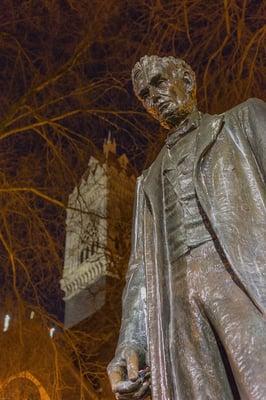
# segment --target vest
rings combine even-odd
[[[178,141],[173,146],[169,146],[168,151],[165,156],[163,170],[164,182],[165,226],[167,238],[167,242],[170,262],[174,261],[186,253],[192,248],[194,248],[209,240],[213,240],[211,232],[208,227],[208,220],[201,207],[197,198],[193,183],[193,176],[194,158],[196,146],[196,142],[197,128],[180,137]]]

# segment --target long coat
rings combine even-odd
[[[265,189],[266,167],[266,123],[265,103],[257,99],[251,99],[220,115],[205,115],[197,131],[197,142],[193,181],[195,190],[200,203],[208,218],[236,278],[247,295],[261,313],[266,315],[266,193]],[[144,346],[148,337],[149,358],[152,374],[152,400],[173,400],[171,392],[171,369],[168,332],[169,320],[169,262],[167,258],[167,242],[163,193],[163,163],[166,147],[163,148],[155,161],[138,179],[136,193],[131,256],[123,302],[123,318],[118,348],[128,343]]]

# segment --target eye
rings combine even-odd
[[[149,90],[150,89],[146,88],[142,90],[141,90],[139,94],[139,97],[144,100],[149,96]]]
[[[186,72],[185,73],[183,77],[183,79],[184,83],[188,86],[191,86],[192,83],[190,75]]]
[[[158,75],[154,77],[151,81],[151,85],[157,87],[158,87],[162,84],[166,82],[166,79],[161,76],[162,75]]]
[[[166,80],[162,78],[161,78],[156,82],[156,86],[160,86],[162,84],[166,82]]]

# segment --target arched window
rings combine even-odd
[[[82,249],[80,253],[80,257],[79,261],[81,264],[89,258],[89,247],[87,246],[83,248]]]
[[[7,399],[21,399],[44,400],[51,400],[46,390],[39,380],[35,377],[28,371],[23,372],[19,373],[10,377],[5,381],[0,383],[0,398]]]
[[[99,246],[98,233],[98,229],[99,219],[94,216],[95,217],[91,219],[83,233],[81,238],[81,242],[83,246],[80,253],[79,262],[82,263],[87,260],[91,257],[98,253]]]

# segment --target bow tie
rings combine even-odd
[[[176,127],[170,131],[167,137],[166,142],[166,146],[169,148],[173,147],[181,137],[195,129],[199,126],[202,118],[202,113],[197,110],[196,110],[184,121],[177,127]]]

